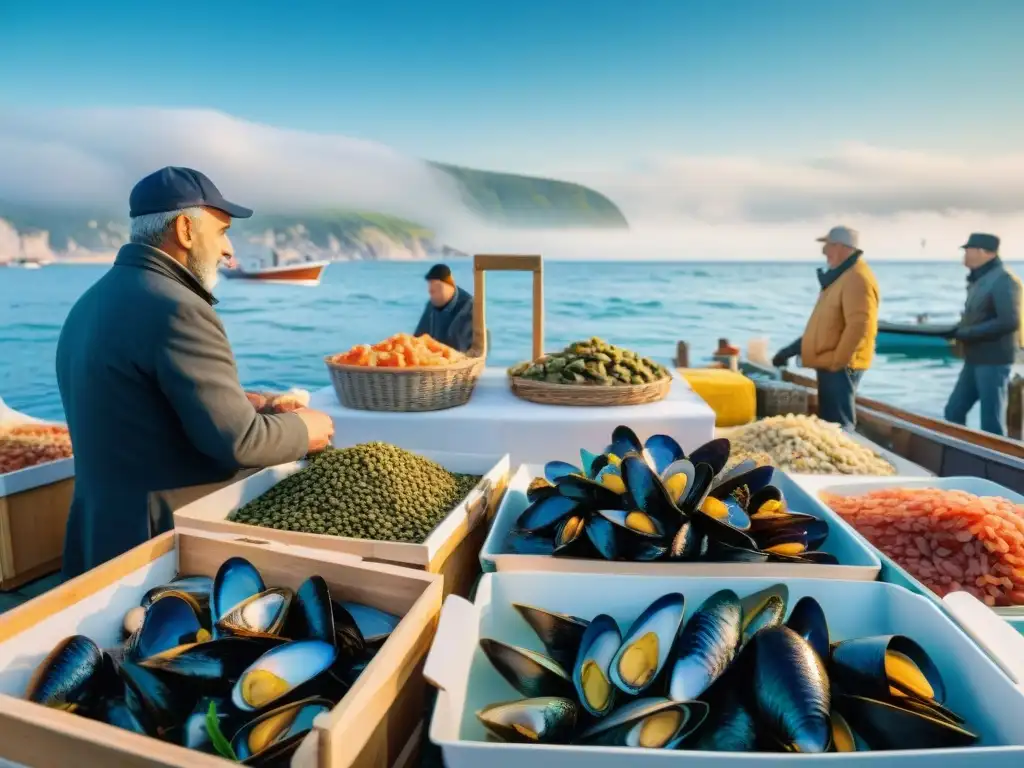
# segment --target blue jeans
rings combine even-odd
[[[818,396],[818,414],[821,419],[839,424],[844,427],[852,428],[856,426],[856,390],[865,371],[846,368],[838,371],[817,370]]]
[[[945,408],[945,420],[965,426],[968,413],[976,403],[980,402],[981,418],[981,430],[1004,437],[1007,433],[1006,413],[1008,396],[1008,387],[1012,365],[982,365],[965,363]]]

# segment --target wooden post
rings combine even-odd
[[[1008,435],[1011,439],[1020,440],[1024,431],[1024,378],[1019,375],[1014,375],[1009,384],[1007,404],[1007,415]]]
[[[543,261],[541,255],[491,255],[479,254],[474,256],[474,346],[481,355],[486,356],[488,344],[486,326],[485,299],[485,271],[525,271],[533,273],[533,333],[532,360],[542,356],[544,351]]]
[[[675,367],[680,368],[689,368],[688,345],[686,341],[677,341],[677,350],[676,354]]]

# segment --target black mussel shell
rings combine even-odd
[[[609,460],[607,454],[595,454],[585,449],[581,449],[580,454],[582,465],[583,473],[586,477],[593,478],[605,467],[609,465]]]
[[[532,555],[552,555],[554,546],[551,536],[542,534],[533,534],[517,530],[511,530],[505,540],[503,552],[509,554]]]
[[[334,601],[335,609],[335,625],[339,634],[342,630],[339,624],[346,627],[354,625],[367,648],[375,650],[380,648],[399,624],[400,617],[368,605],[347,601]]]
[[[673,660],[669,678],[669,697],[677,701],[690,701],[698,698],[719,678],[732,662],[739,647],[742,629],[742,608],[738,597],[732,590],[722,590],[708,597],[686,623],[673,652]]]
[[[141,661],[140,665],[159,674],[161,678],[169,682],[174,678],[180,678],[180,682],[193,687],[197,690],[214,694],[223,693],[236,681],[243,671],[269,650],[286,642],[283,638],[272,638],[226,637],[207,642],[180,647],[173,652]]]
[[[544,468],[544,477],[549,483],[554,483],[563,477],[571,475],[581,476],[583,472],[581,469],[573,465],[563,461],[549,461]]]
[[[188,594],[199,604],[202,610],[206,609],[209,604],[213,587],[213,579],[207,576],[182,576],[169,583],[152,588],[145,594],[141,602],[141,607],[146,608],[156,599],[167,592],[176,592]]]
[[[94,684],[104,665],[104,654],[92,640],[82,635],[75,635],[66,638],[56,645],[37,667],[30,680],[25,693],[25,698],[30,701],[52,707],[64,709],[72,709],[88,700]]]
[[[557,489],[554,485],[544,478],[538,477],[531,481],[527,489],[526,495],[529,503],[533,503],[547,497],[559,495]]]
[[[692,451],[689,458],[694,465],[705,463],[711,465],[713,477],[718,475],[724,468],[728,461],[731,449],[730,442],[727,438],[716,438]]]
[[[585,528],[586,536],[590,543],[600,556],[608,561],[618,559],[620,555],[618,543],[613,524],[599,515],[592,515],[588,518]]]
[[[700,512],[738,530],[746,531],[751,528],[751,520],[742,506],[734,497],[730,496],[722,500],[708,495],[700,505]]]
[[[492,639],[482,638],[479,642],[481,648],[496,670],[526,698],[549,696],[558,697],[572,697],[574,693],[573,682],[568,672],[553,659],[528,649],[512,646]]]
[[[710,493],[714,477],[714,471],[711,465],[705,462],[694,464],[694,476],[693,481],[682,500],[676,506],[685,513],[689,514],[694,510],[698,509]]]
[[[601,716],[609,712],[615,703],[616,691],[610,676],[610,668],[613,660],[621,645],[622,637],[618,626],[613,618],[605,614],[600,614],[592,620],[581,637],[578,651],[572,667],[573,673],[572,677],[576,693],[576,697],[587,712],[594,716]]]
[[[686,561],[694,561],[702,559],[706,552],[707,540],[700,528],[688,519],[682,523],[673,538],[669,550],[669,558],[673,560]]]
[[[332,644],[336,644],[336,633],[332,600],[329,586],[321,576],[314,575],[303,582],[297,591],[282,634],[291,639],[318,639]]]
[[[751,641],[753,672],[752,685],[755,714],[773,739],[787,751],[809,753],[821,753],[827,751],[831,743],[830,710],[831,695],[829,679],[822,661],[809,643],[786,626],[777,626],[762,630]]]
[[[678,507],[692,490],[696,475],[696,467],[687,459],[681,459],[674,462],[658,474],[661,479],[670,500]]]
[[[130,662],[123,662],[118,669],[125,686],[125,699],[128,706],[136,715],[140,722],[150,726],[154,729],[149,735],[161,736],[181,725],[192,710],[198,697],[196,692],[189,686],[169,684],[157,673],[140,665]]]
[[[733,752],[748,752],[759,751],[757,724],[752,713],[739,693],[741,682],[728,673],[716,682],[702,699],[709,705],[709,713],[707,718],[692,738],[687,741],[683,748],[698,751]]]
[[[613,430],[612,437],[612,441],[605,450],[605,454],[611,454],[622,460],[629,453],[643,454],[644,446],[639,439],[633,430],[626,426],[620,425]]]
[[[333,709],[332,702],[322,698],[310,697],[274,709],[264,713],[242,726],[233,737],[231,743],[236,756],[248,765],[270,765],[269,758],[279,761],[293,754],[302,740],[312,729],[315,718]],[[288,764],[286,759],[282,764]]]
[[[806,596],[798,600],[785,624],[810,644],[825,663],[829,660],[830,646],[828,626],[825,614],[819,602],[812,597]]]
[[[739,476],[748,472],[757,467],[757,462],[752,459],[747,459],[737,464],[727,471],[723,471],[716,476],[713,486],[715,488],[735,477]]]
[[[502,741],[512,743],[567,743],[575,730],[579,708],[571,698],[541,697],[493,704],[477,712],[477,717],[489,732]]]
[[[800,515],[787,518],[775,518],[770,522],[762,524],[756,529],[752,528],[750,534],[757,544],[759,549],[768,553],[795,556],[817,550],[828,537],[829,530],[827,521],[810,516]]]
[[[232,557],[222,563],[215,577],[210,600],[210,611],[214,637],[220,636],[215,624],[237,605],[251,596],[265,591],[266,587],[258,570],[248,561],[240,557]]]
[[[656,472],[661,476],[672,463],[684,458],[686,454],[677,441],[668,435],[660,434],[654,434],[644,443],[644,449],[651,460]]]
[[[702,557],[702,561],[728,563],[726,562],[745,563],[762,563],[770,561],[770,556],[756,549],[737,547],[707,537],[705,551]]]
[[[745,645],[757,633],[765,628],[782,625],[788,606],[789,597],[788,586],[782,582],[749,595],[741,600],[742,620],[742,633],[741,644]]]
[[[282,705],[315,693],[321,693],[319,689],[327,686],[331,677],[328,673],[337,658],[337,650],[331,644],[318,640],[301,640],[278,646],[267,652],[246,669],[232,688],[231,701],[235,708],[246,713]]]
[[[615,494],[619,497],[625,496],[626,488],[621,473],[621,469],[616,466],[607,466],[599,471],[594,480],[594,481]],[[621,498],[618,503],[622,504]]]
[[[128,657],[136,661],[148,658],[170,651],[179,646],[198,642],[208,638],[208,633],[202,626],[199,618],[195,611],[196,603],[181,593],[167,592],[155,599],[147,609],[142,626],[128,641]]]
[[[236,606],[219,620],[216,625],[221,635],[252,637],[277,637],[285,625],[294,597],[292,590],[287,588],[272,588],[252,596]]]
[[[835,708],[849,724],[852,730],[873,750],[930,749],[964,747],[975,743],[978,739],[977,735],[953,723],[898,706],[895,702],[879,701],[864,697],[840,694],[835,699]]]
[[[622,477],[627,491],[626,498],[631,508],[640,510],[659,521],[666,528],[671,528],[678,524],[683,518],[679,510],[673,503],[663,483],[650,466],[639,455],[631,454],[623,458],[621,466]],[[607,505],[607,508],[614,508],[617,504]]]
[[[752,518],[758,515],[769,517],[775,515],[788,513],[781,489],[774,485],[767,485],[751,494],[746,508]],[[764,505],[770,502],[776,502],[763,510]]]
[[[598,555],[586,533],[587,519],[583,515],[575,514],[562,521],[555,530],[552,555],[566,557],[592,557]]]
[[[708,715],[708,704],[698,701],[680,702],[658,697],[635,699],[618,708],[579,735],[577,741],[582,744],[649,748],[658,749],[675,749],[700,727]]]
[[[531,627],[544,645],[549,655],[566,670],[572,670],[583,636],[590,622],[575,617],[513,602],[514,607]]]
[[[770,466],[761,466],[753,469],[741,475],[734,476],[720,484],[711,491],[711,495],[720,499],[730,495],[734,495],[746,510],[750,501],[754,495],[770,484],[774,475],[774,468]]]
[[[637,696],[647,691],[671,664],[671,655],[682,630],[685,611],[685,600],[683,594],[669,593],[652,602],[634,622],[626,633],[610,667],[610,677],[615,686],[628,695]]]
[[[630,511],[614,509],[612,510],[597,510],[597,514],[603,517],[622,531],[632,534],[638,537],[661,541],[665,536],[665,528],[657,519],[639,510]]]
[[[574,475],[561,478],[555,483],[560,496],[593,507],[614,508],[622,504],[621,495],[600,483],[583,477]]]
[[[342,694],[352,687],[371,661],[377,652],[373,650],[366,650],[362,654],[350,658],[338,663],[330,670],[330,674],[338,680]]]
[[[518,519],[516,526],[519,530],[529,533],[537,533],[552,528],[574,512],[579,505],[579,501],[559,495],[555,495],[543,498],[529,505],[522,513]]]
[[[745,532],[721,520],[698,509],[693,512],[691,518],[694,523],[709,540],[709,556],[712,545],[722,544],[734,548],[746,550],[757,550],[757,545],[753,538]]]
[[[940,704],[945,702],[945,687],[938,669],[923,648],[910,638],[898,635],[859,638],[836,643],[831,649],[830,673],[836,685],[841,687],[845,693],[872,699],[886,700],[893,695],[900,695]]]

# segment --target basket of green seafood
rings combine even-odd
[[[559,352],[543,355],[531,361],[522,362],[508,370],[511,391],[518,397],[535,403],[568,406],[601,407],[646,404],[662,400],[669,394],[673,376],[667,368],[633,351],[612,345],[597,337],[572,343]]]

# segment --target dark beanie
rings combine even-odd
[[[425,277],[426,281],[434,280],[438,280],[454,286],[454,280],[450,268],[444,264],[436,264],[428,271]]]

